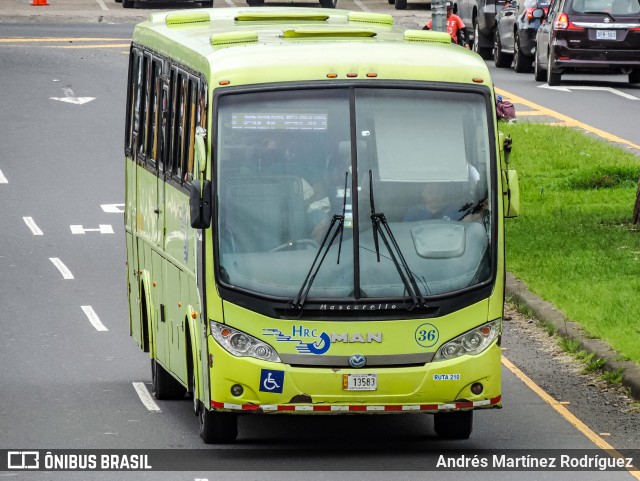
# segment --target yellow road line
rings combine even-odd
[[[560,113],[534,103],[528,100],[510,93],[498,88],[495,88],[496,93],[509,98],[511,102],[525,105],[531,108],[539,110],[542,115],[553,117],[566,123],[566,126],[573,127],[577,127],[601,137],[606,140],[617,143],[623,144],[631,148],[640,150],[640,146],[629,141],[576,120]]]
[[[548,394],[509,360],[502,355],[502,364],[506,367],[527,386],[552,407],[563,417],[597,446],[602,449],[605,450],[615,458],[624,458],[625,456],[618,451],[611,445],[605,441],[574,415],[561,403]],[[640,472],[637,467],[626,468],[632,476],[640,481]]]
[[[46,48],[51,48],[72,49],[87,49],[92,48],[90,49],[109,48],[118,48],[129,47],[131,44],[101,44],[97,45],[76,45],[70,46],[72,45],[56,46],[46,46]]]
[[[104,38],[100,37],[96,38],[84,37],[78,38],[68,37],[70,38],[47,37],[42,37],[38,38],[0,38],[0,43],[30,43],[53,42],[91,42],[114,41],[129,41],[132,39],[122,38]]]

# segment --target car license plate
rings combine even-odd
[[[373,391],[377,390],[377,374],[343,374],[343,390],[352,391]]]
[[[614,30],[597,30],[596,33],[596,38],[599,40],[616,40],[616,31]]]

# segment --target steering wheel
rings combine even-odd
[[[315,240],[307,238],[299,239],[300,240],[291,241],[273,248],[269,252],[291,251],[296,250],[301,250],[301,247],[308,246],[318,250],[319,244]]]

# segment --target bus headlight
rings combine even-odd
[[[495,339],[499,336],[501,328],[501,319],[496,319],[471,330],[447,342],[438,349],[433,361],[439,361],[452,359],[464,355],[475,355],[479,354],[489,347]]]
[[[210,321],[210,325],[212,336],[223,348],[236,357],[251,357],[263,360],[275,362],[281,362],[277,352],[269,345],[258,339],[243,332],[220,323],[214,321]]]

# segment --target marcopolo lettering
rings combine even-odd
[[[384,304],[345,304],[347,305],[339,304],[330,305],[326,304],[320,304],[320,310],[357,311],[366,311],[389,310],[394,310],[398,308],[395,304],[390,304],[386,303]]]

